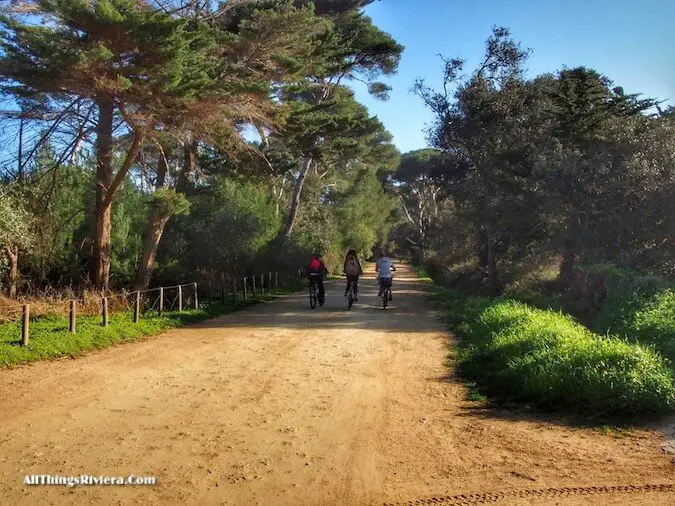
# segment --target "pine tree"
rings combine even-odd
[[[91,278],[96,286],[106,290],[109,282],[111,246],[111,206],[144,141],[168,111],[183,107],[213,84],[212,60],[208,57],[215,47],[215,38],[207,27],[168,14],[138,0],[96,0],[89,2],[74,0],[36,0],[32,2],[35,12],[44,20],[39,23],[24,22],[19,15],[3,15],[0,19],[2,26],[0,69],[3,90],[18,97],[29,97],[44,93],[57,97],[76,97],[92,102],[98,111],[95,123],[97,168],[94,249]],[[130,131],[132,140],[120,167],[115,170],[113,156],[116,131]]]

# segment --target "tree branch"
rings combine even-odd
[[[132,145],[128,151],[122,166],[113,181],[110,187],[106,189],[103,205],[107,206],[111,205],[113,199],[116,193],[122,184],[131,166],[137,157],[140,151],[144,139],[144,135],[140,130],[135,130]]]

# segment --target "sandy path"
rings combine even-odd
[[[447,336],[425,302],[424,284],[403,270],[396,281],[394,305],[385,312],[377,308],[373,280],[364,280],[362,301],[347,313],[338,287],[330,283],[327,305],[311,312],[304,293],[155,338],[110,349],[75,360],[60,360],[0,372],[0,504],[309,504],[373,504],[466,494],[548,488],[611,485],[675,484],[673,459],[661,450],[658,432],[639,431],[620,439],[554,421],[486,410],[464,399],[464,387],[447,376]],[[155,487],[24,487],[24,474],[157,475]],[[675,503],[674,492],[544,499],[533,495],[505,501],[510,504],[656,504]]]

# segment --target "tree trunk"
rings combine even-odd
[[[94,242],[94,255],[92,269],[92,281],[95,286],[103,290],[108,290],[110,268],[111,246],[111,202],[107,197],[113,181],[112,163],[113,149],[113,133],[114,103],[107,99],[99,99],[97,103],[99,111],[99,116],[96,130],[97,138],[96,144],[97,164],[97,183],[96,194]]]
[[[292,233],[298,214],[301,195],[305,180],[311,166],[314,160],[310,157],[300,172],[296,180],[294,191],[291,202],[291,208],[283,232],[284,241],[289,241],[292,235]]]
[[[484,274],[483,282],[490,295],[496,295],[500,294],[502,289],[497,268],[497,242],[494,230],[493,225],[489,224],[485,224],[478,232],[479,248],[478,254],[479,264]]]
[[[426,261],[426,252],[425,248],[423,244],[419,244],[418,259],[418,264],[420,265],[424,265]]]
[[[22,116],[20,119],[19,131],[18,146],[18,166],[17,177],[19,181],[23,181],[24,177],[23,162],[23,142],[24,124],[24,120]]]
[[[153,210],[143,246],[143,252],[135,283],[135,287],[139,290],[148,288],[150,282],[155,259],[158,247],[165,228],[171,216],[170,211],[156,207]]]
[[[487,271],[487,267],[489,262],[488,255],[489,248],[488,247],[488,241],[487,236],[482,227],[478,231],[478,259],[480,268]]]
[[[560,265],[559,274],[559,278],[560,284],[564,287],[568,286],[574,274],[574,270],[579,260],[579,237],[580,228],[579,217],[576,212],[572,212],[569,219],[567,232],[564,241],[563,258]]]
[[[488,286],[491,295],[498,295],[501,291],[501,285],[498,277],[497,264],[496,239],[490,225],[487,230],[487,278]]]
[[[9,260],[10,269],[9,273],[8,282],[8,297],[12,299],[16,298],[17,292],[17,287],[19,278],[18,267],[18,253],[19,255],[18,247],[11,247],[7,246],[5,249]]]
[[[197,162],[197,150],[198,144],[195,140],[184,143],[184,158],[183,169],[179,175],[176,186],[177,191],[183,193],[187,193],[187,188],[188,178],[195,170]]]
[[[143,251],[135,283],[135,287],[139,290],[148,288],[150,282],[155,259],[160,241],[166,226],[171,216],[171,211],[156,203],[153,209],[144,241]],[[164,183],[168,169],[166,158],[160,156],[158,167],[156,189],[162,188]]]

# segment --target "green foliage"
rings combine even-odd
[[[620,87],[612,88],[612,82],[592,69],[579,67],[560,71],[558,79],[558,85],[553,93],[555,113],[558,117],[557,134],[577,146],[583,146],[595,142],[608,140],[608,126],[612,118],[634,116],[653,107],[657,102],[651,99],[639,99],[637,94],[625,95]]]
[[[187,99],[203,89],[206,82],[213,82],[208,76],[213,59],[207,57],[215,48],[215,38],[203,24],[189,26],[188,19],[174,18],[162,10],[146,8],[143,4],[129,0],[103,0],[89,3],[72,0],[35,1],[39,13],[51,21],[43,25],[23,24],[20,17],[3,16],[0,20],[5,29],[0,44],[4,53],[0,61],[0,71],[7,91],[23,96],[38,92],[69,93],[85,97],[117,97],[123,102],[131,102],[140,107],[149,106],[156,110],[164,98]]]
[[[34,243],[36,236],[33,216],[29,212],[25,204],[24,197],[21,193],[19,188],[8,186],[0,183],[0,280],[4,279],[5,271],[9,271],[8,282],[11,291],[16,285],[16,278],[9,269],[13,258],[15,262],[23,252]]]
[[[141,254],[143,245],[143,236],[150,211],[150,199],[132,185],[128,184],[123,187],[117,200],[113,205],[112,214],[112,253],[111,264],[112,278],[117,286],[127,286],[133,281]]]
[[[408,217],[409,228],[397,228],[397,241],[429,254],[446,269],[453,269],[455,265],[469,263],[483,290],[496,295],[519,278],[523,263],[547,265],[553,262],[560,265],[560,278],[567,279],[571,266],[581,263],[609,262],[672,279],[675,269],[672,241],[673,219],[672,206],[675,177],[675,125],[667,111],[655,116],[645,113],[658,102],[627,93],[596,71],[582,67],[525,79],[523,70],[527,55],[504,29],[495,29],[487,41],[484,61],[467,77],[463,77],[463,60],[444,60],[443,89],[435,90],[418,80],[414,89],[436,116],[428,137],[431,145],[457,161],[460,170],[447,171],[439,181],[434,164],[415,163],[406,171],[436,186],[448,202],[447,209],[435,217],[433,227],[423,220]],[[407,194],[405,172],[398,181],[402,204],[421,202],[419,187]],[[536,303],[556,305],[555,299]]]
[[[361,257],[368,258],[372,255],[374,247],[384,244],[388,236],[393,223],[392,217],[396,209],[396,200],[385,192],[380,181],[375,173],[371,171],[362,171],[356,177],[349,188],[333,197],[336,207],[336,215],[341,237],[341,250],[345,252],[354,248]]]
[[[675,407],[675,382],[671,371],[661,356],[652,349],[642,345],[628,343],[616,337],[603,337],[589,331],[569,317],[555,312],[535,309],[514,301],[477,299],[450,292],[445,292],[437,295],[443,309],[450,318],[462,340],[457,362],[463,376],[477,385],[482,392],[495,399],[523,401],[547,409],[568,409],[586,413],[621,414],[661,413],[673,411]]]
[[[33,218],[26,207],[24,198],[19,191],[19,188],[0,184],[0,248],[25,248],[31,245],[34,239]]]
[[[272,242],[279,235],[297,169],[312,159],[293,244],[285,263],[303,265],[308,251],[324,250],[337,268],[345,249],[354,247],[367,256],[375,245],[384,243],[394,217],[392,199],[383,191],[379,176],[396,165],[399,156],[382,124],[357,102],[347,85],[353,78],[367,82],[372,93],[384,98],[390,88],[376,78],[395,72],[403,48],[358,10],[368,2],[312,2],[272,0],[218,6],[218,16],[167,12],[157,6],[126,0],[79,1],[75,0],[33,0],[26,4],[47,22],[19,15],[11,9],[3,11],[0,65],[3,92],[30,101],[32,114],[57,109],[76,113],[59,118],[77,133],[81,117],[87,116],[96,129],[97,118],[109,103],[114,104],[114,136],[91,145],[90,131],[72,141],[85,152],[82,166],[66,165],[47,142],[32,179],[31,211],[39,218],[41,245],[26,262],[25,270],[42,282],[65,284],[86,280],[86,262],[101,261],[91,237],[96,229],[96,192],[112,204],[111,269],[115,287],[130,284],[143,256],[144,265],[153,261],[143,249],[143,237],[160,237],[165,220],[157,219],[155,229],[148,230],[149,219],[171,216],[157,252],[157,281],[173,282],[252,268],[258,263],[280,262]],[[249,123],[270,134],[263,161],[243,154],[239,127]],[[145,139],[139,157],[127,168],[123,164],[135,136]],[[112,167],[95,166],[92,160],[107,156],[106,146],[113,148]],[[66,128],[55,142],[72,142]],[[273,201],[268,193],[270,184],[278,190]],[[336,186],[322,184],[331,178]]]
[[[189,214],[190,206],[189,200],[182,194],[177,192],[173,189],[167,188],[159,188],[153,193],[152,200],[153,201],[152,206],[159,208],[162,214],[170,216],[179,215],[185,215]]]
[[[596,331],[620,336],[629,341],[651,345],[675,364],[675,290],[672,285],[657,277],[641,275],[628,269],[619,269],[607,264],[588,266],[588,271],[605,276],[609,293],[602,310],[592,321],[591,326]]]
[[[274,205],[263,190],[252,184],[214,176],[209,188],[191,198],[191,213],[170,223],[158,254],[159,268],[158,279],[192,279],[196,276],[206,276],[218,279],[221,273],[231,273],[246,269],[278,233],[280,222],[274,211]],[[176,258],[183,259],[180,263],[173,263]]]
[[[37,275],[40,281],[49,280],[57,282],[79,276],[79,266],[76,258],[78,249],[78,232],[85,223],[86,217],[85,203],[88,195],[87,190],[91,184],[91,173],[79,167],[65,165],[54,169],[54,160],[50,157],[49,162],[42,164],[35,172],[29,185],[32,194],[28,197],[28,204],[35,220],[37,238],[27,259],[26,268]]]

